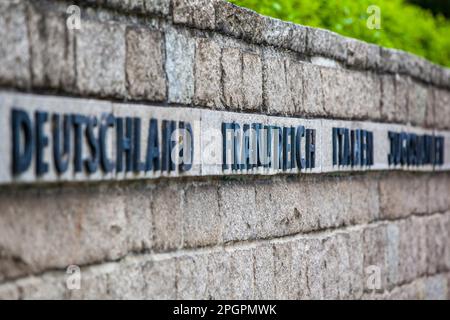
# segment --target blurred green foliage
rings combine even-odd
[[[442,65],[450,66],[450,21],[441,15],[433,15],[430,11],[409,3],[404,0],[229,0],[233,3],[252,9],[262,14],[304,25],[328,29],[343,35],[360,39],[387,47],[400,49],[414,53]],[[367,9],[374,4],[380,8],[381,21],[380,25],[381,29],[371,29],[367,27],[367,20],[374,12]]]

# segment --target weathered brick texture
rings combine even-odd
[[[23,185],[5,185],[0,188],[0,299],[111,299],[136,298],[159,299],[450,299],[450,174],[431,169],[427,172],[370,172],[302,175],[164,178],[137,182],[113,182]],[[68,0],[19,0],[0,2],[0,90],[51,94],[107,100],[99,105],[100,112],[111,112],[113,102],[130,101],[126,108],[134,108],[133,102],[159,105],[163,111],[175,107],[209,108],[251,119],[262,114],[301,118],[351,120],[410,125],[415,129],[450,129],[450,70],[408,53],[343,37],[330,31],[297,25],[264,16],[221,0],[132,0],[78,1],[82,13],[80,31],[66,26]],[[79,265],[82,275],[81,290],[67,290],[68,265]],[[201,112],[193,111],[197,120]]]

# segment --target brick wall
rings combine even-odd
[[[381,171],[329,174],[264,176],[163,178],[155,180],[110,182],[10,185],[0,186],[0,298],[192,298],[235,299],[244,298],[341,299],[450,298],[450,174],[446,172],[426,172]],[[450,129],[450,71],[413,55],[342,37],[330,32],[278,21],[217,0],[101,0],[95,1],[9,0],[0,2],[0,91],[15,92],[150,104],[169,108],[173,106],[307,118],[325,118],[382,122],[410,125],[430,129]],[[79,5],[82,13],[81,30],[66,29],[66,8],[72,4]],[[67,290],[66,267],[78,264],[82,273],[81,290]],[[368,285],[371,265],[380,269],[381,288],[375,290]]]

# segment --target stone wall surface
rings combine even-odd
[[[445,171],[414,172],[373,170],[369,172],[350,172],[261,176],[180,177],[133,181],[109,181],[19,185],[14,183],[0,186],[0,299],[127,299],[450,299],[450,173]],[[399,124],[435,132],[450,130],[450,70],[403,51],[379,47],[324,30],[297,25],[262,16],[220,0],[0,0],[0,93],[46,95],[91,99],[106,109],[113,102],[126,102],[131,111],[135,103],[163,108],[192,108],[241,113],[248,117],[261,115]],[[67,29],[67,8],[73,3],[81,7],[81,30]],[[76,264],[81,270],[81,290],[68,290],[66,268]],[[374,275],[379,275],[380,285],[373,288]]]

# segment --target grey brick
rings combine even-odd
[[[126,231],[127,235],[127,246],[128,250],[138,251],[147,250],[153,248],[154,228],[152,221],[154,220],[151,206],[151,202],[153,193],[151,189],[141,185],[136,185],[128,188],[124,193],[124,208],[127,221]]]
[[[264,27],[262,30],[262,38],[263,42],[272,46],[279,47],[287,49],[292,50],[299,53],[306,53],[306,39],[307,29],[306,27],[287,22],[272,18],[268,17],[264,17]]]
[[[324,107],[327,114],[331,116],[350,118],[369,118],[375,120],[380,117],[380,111],[381,87],[379,79],[374,75],[370,73],[362,72],[345,71],[332,68],[322,68],[321,72],[324,91]],[[340,106],[346,106],[345,110]]]
[[[144,11],[150,13],[152,13],[160,15],[165,16],[169,15],[170,9],[170,1],[172,0],[143,0],[144,2]]]
[[[302,107],[296,111],[301,116],[307,115],[310,116],[321,116],[325,115],[324,106],[323,86],[320,71],[320,67],[314,65],[309,63],[302,63],[303,78],[303,98]]]
[[[450,128],[450,91],[443,89],[434,89],[434,97],[435,119],[435,123],[437,127],[442,129],[446,129]]]
[[[399,246],[398,253],[399,251],[398,264],[398,281],[401,283],[407,283],[426,273],[426,258],[427,250],[425,240],[425,230],[423,226],[423,218],[418,221],[411,219],[405,220],[397,223],[399,230]]]
[[[264,60],[263,76],[264,86],[264,103],[270,113],[283,114],[291,114],[295,112],[295,107],[292,101],[291,94],[288,88],[286,72],[286,58],[274,56],[266,56]]]
[[[248,9],[239,7],[226,1],[218,1],[215,3],[216,13],[216,30],[223,33],[233,36],[237,38],[242,38],[249,41],[260,43],[262,42],[262,35],[265,25],[264,17]]]
[[[290,299],[293,291],[291,278],[292,260],[292,251],[291,242],[286,242],[284,243],[280,243],[274,244],[273,248],[274,260],[274,276],[275,298],[278,300],[283,300]]]
[[[408,120],[411,124],[424,126],[426,118],[427,112],[428,92],[427,87],[416,82],[410,79],[408,94]]]
[[[222,239],[222,221],[219,210],[218,201],[217,186],[213,184],[202,184],[200,185],[196,185],[188,186],[185,192],[185,199],[183,204],[184,220],[184,243],[186,247],[203,246],[220,243]]]
[[[142,271],[144,289],[143,290],[143,298],[147,299],[170,300],[176,299],[177,295],[176,272],[176,260],[172,258],[173,259],[150,261],[147,262],[142,265]]]
[[[258,227],[261,218],[255,210],[256,204],[255,187],[249,184],[237,183],[223,183],[219,188],[219,196],[221,215],[223,218],[224,227],[223,234],[223,238],[225,242],[236,240],[245,240],[257,238],[260,234]]]
[[[287,84],[290,94],[291,100],[295,110],[302,110],[304,92],[303,91],[303,65],[291,59],[286,61],[286,72]]]
[[[224,102],[227,107],[236,109],[240,109],[244,106],[242,88],[243,84],[242,77],[243,75],[242,56],[239,48],[224,48],[222,55],[222,63],[224,96]]]
[[[255,281],[254,286],[254,299],[269,299],[275,299],[275,279],[274,260],[273,249],[272,245],[263,245],[258,247],[254,249],[254,277]]]
[[[144,297],[144,288],[146,284],[150,286],[156,285],[152,282],[148,283],[144,277],[144,272],[142,262],[134,259],[124,260],[114,266],[114,269],[109,272],[107,280],[108,290],[108,297],[111,299],[138,299]],[[152,262],[149,262],[150,265]]]
[[[381,83],[381,119],[389,121],[394,121],[398,120],[400,121],[405,120],[406,113],[400,111],[396,109],[397,105],[396,104],[396,95],[395,76],[389,75],[380,75]]]
[[[132,98],[158,101],[162,101],[166,99],[166,77],[164,69],[163,46],[163,36],[161,32],[157,31],[152,31],[142,28],[128,28],[126,32],[127,49],[126,66],[127,82],[129,93]]]
[[[65,280],[61,275],[57,276],[45,275],[41,277],[30,277],[18,280],[17,285],[19,289],[20,294],[20,298],[26,300],[46,300],[65,299],[67,291]]]
[[[233,290],[232,299],[242,300],[249,299],[253,299],[254,293],[254,286],[253,282],[254,278],[254,267],[253,253],[251,249],[237,249],[230,252],[230,274],[231,282]]]
[[[374,70],[378,70],[380,68],[381,62],[381,49],[378,45],[366,43],[368,53],[367,56],[367,68]]]
[[[222,70],[224,93],[224,102],[227,107],[238,109],[243,109],[254,110],[259,109],[262,104],[262,64],[259,55],[251,53],[242,52],[237,48],[225,48],[222,54]]]
[[[47,12],[30,5],[28,9],[29,18],[28,23],[28,28],[35,31],[29,33],[30,37],[31,67],[33,86],[41,87],[45,87],[70,91],[74,89],[75,81],[75,58],[74,45],[75,33],[66,27],[66,19],[63,15],[52,12]]]
[[[325,239],[323,243],[324,249],[324,262],[323,266],[324,282],[324,299],[353,299],[358,298],[362,295],[363,287],[363,255],[361,241],[361,233],[357,232],[350,233],[337,233]]]
[[[257,54],[243,52],[243,82],[242,86],[243,94],[243,108],[247,110],[259,110],[262,105],[262,97],[263,95],[262,90],[263,86],[262,73],[262,66],[261,57]]]
[[[175,24],[183,24],[188,26],[197,28],[202,29],[214,29],[216,20],[215,19],[215,0],[172,0],[173,14],[173,20]]]
[[[200,106],[205,106],[210,107],[221,108],[222,106],[221,98],[222,94],[221,85],[221,49],[219,45],[212,40],[204,39],[198,39],[196,46],[195,71],[195,90],[194,103]]]
[[[449,258],[448,249],[450,242],[448,227],[448,221],[444,215],[435,215],[424,220],[426,230],[426,236],[427,270],[428,274],[434,274],[440,271],[445,271],[449,264],[447,260]]]
[[[428,198],[427,196],[428,204],[428,213],[436,213],[440,212],[442,213],[450,209],[450,199],[449,195],[450,191],[450,176],[446,173],[437,173],[430,176],[428,182]]]
[[[26,273],[37,272],[53,268],[66,268],[69,264],[76,263],[80,265],[108,259],[112,260],[123,256],[126,251],[127,242],[125,229],[127,223],[122,195],[105,187],[89,187],[81,189],[73,188],[57,189],[29,190],[25,192],[5,192],[1,193],[0,210],[0,218],[2,229],[0,233],[0,241],[2,249],[2,261],[0,265],[0,278],[18,277]],[[33,207],[33,215],[28,214]],[[22,241],[15,241],[18,237]]]
[[[339,61],[346,61],[347,57],[347,38],[340,36],[333,32],[327,30],[316,28],[307,27],[307,51],[310,55],[317,56],[315,55],[323,56],[335,59]]]
[[[160,250],[177,249],[181,247],[183,243],[183,190],[175,184],[170,184],[168,185],[162,184],[157,186],[152,192],[152,198],[151,207],[153,215],[154,245],[155,249]]]
[[[392,288],[394,286],[399,283],[400,276],[399,274],[400,254],[399,249],[400,251],[400,232],[398,224],[393,223],[391,224],[387,224],[387,245],[388,243],[387,250],[387,283],[388,287]]]
[[[188,256],[183,256],[177,259],[177,299],[204,299],[208,298],[207,294],[208,284],[208,263],[207,254],[202,255]]]
[[[446,300],[448,295],[447,283],[446,279],[444,275],[437,275],[432,277],[428,277],[424,280],[425,284],[425,299],[428,300]]]
[[[125,47],[125,26],[112,23],[104,23],[89,21],[84,21],[82,29],[76,34],[76,52],[77,84],[78,90],[83,94],[87,95],[92,94],[102,96],[107,96],[124,97],[126,92],[125,67],[126,50]]]
[[[166,33],[166,37],[165,41],[166,45],[166,69],[168,81],[168,96],[169,102],[174,103],[191,104],[194,93],[194,71],[195,41],[186,32],[182,32],[175,29],[169,29]]]
[[[7,84],[24,88],[29,86],[31,77],[29,68],[30,64],[29,43],[26,16],[23,3],[10,3],[6,2],[0,5],[0,37],[2,40],[2,44],[0,47],[0,76],[0,84]]]
[[[368,277],[373,274],[367,272],[373,272],[368,268],[376,267],[380,269],[381,282],[381,286],[380,290],[384,290],[387,286],[388,264],[387,257],[388,244],[387,229],[385,225],[378,225],[374,226],[369,226],[363,230],[363,243],[364,265],[364,270],[366,273],[366,280],[369,281]],[[373,287],[368,287],[369,282],[367,282],[364,288],[367,291],[373,291]],[[375,284],[370,282],[371,285]],[[375,273],[373,276],[377,276]]]
[[[367,65],[368,53],[369,48],[368,44],[362,41],[357,40],[353,39],[348,39],[346,45],[347,43],[347,62],[346,60],[347,65],[357,68],[365,69]]]
[[[412,214],[423,214],[427,212],[427,186],[423,180],[424,176],[420,174],[404,173],[392,173],[380,179],[380,214],[382,218],[394,218],[405,217]]]
[[[231,264],[230,253],[222,251],[220,252],[216,252],[208,255],[208,276],[207,295],[208,299],[219,300],[224,299],[228,299],[233,296],[234,292],[233,283],[233,278],[235,275],[231,273]]]
[[[74,300],[79,300],[83,299],[86,300],[99,299],[97,300],[111,299],[111,293],[109,289],[111,278],[111,273],[116,272],[117,264],[111,263],[105,263],[98,265],[94,266],[87,269],[81,268],[81,286],[79,290],[72,290],[68,291],[68,298]]]
[[[398,73],[399,71],[399,66],[401,62],[402,54],[401,56],[401,51],[393,49],[381,47],[380,56],[381,60],[380,67],[381,71],[387,72],[390,73]]]
[[[0,299],[3,300],[18,300],[20,296],[19,293],[18,287],[13,283],[8,283],[4,284],[1,284],[0,287]]]

